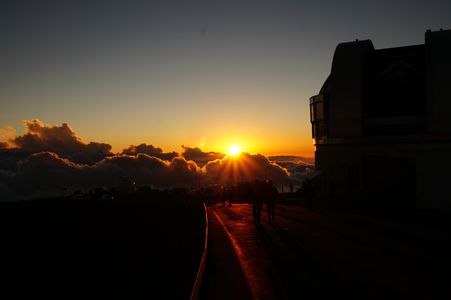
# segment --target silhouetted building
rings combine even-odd
[[[451,210],[451,177],[449,173],[451,165],[451,30],[429,31],[425,35],[425,44],[376,50],[370,40],[341,43],[336,48],[330,74],[317,95],[310,98],[312,133],[316,149],[316,167],[323,172],[323,194],[328,195],[353,195],[351,205],[379,205],[405,208]]]

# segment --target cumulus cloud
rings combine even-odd
[[[281,166],[286,169],[290,172],[290,174],[302,173],[308,171],[309,169],[312,170],[314,169],[314,164],[310,158],[307,158],[299,156],[271,156],[267,158],[271,161]]]
[[[301,184],[303,182],[308,178],[315,174],[314,158],[299,156],[269,156],[268,158],[271,162],[275,163],[288,170],[292,183],[295,185]]]
[[[5,141],[14,138],[16,132],[15,128],[9,125],[5,125],[4,128],[0,128],[0,140],[4,140]],[[0,148],[1,146],[2,145],[7,145],[7,143],[5,142],[0,142]]]
[[[61,193],[64,188],[89,190],[101,186],[116,187],[121,178],[125,177],[132,178],[138,186],[150,185],[156,187],[196,187],[200,181],[204,184],[214,183],[229,184],[244,181],[262,180],[271,179],[275,184],[283,183],[287,184],[292,182],[288,171],[280,166],[269,161],[265,156],[258,154],[241,153],[238,157],[225,156],[224,158],[208,162],[201,170],[195,162],[187,160],[183,157],[175,157],[170,161],[163,160],[149,155],[140,153],[135,156],[122,154],[109,156],[92,165],[77,163],[52,152],[39,152],[31,155],[18,163],[17,172],[0,172],[0,192],[23,197],[50,195]]]
[[[225,157],[225,154],[217,152],[204,152],[199,148],[197,147],[193,148],[181,145],[184,150],[181,155],[185,158],[185,159],[194,161],[197,165],[201,166],[201,167],[205,165],[210,161],[216,160],[217,159],[221,159]]]
[[[158,147],[154,147],[153,145],[148,145],[144,143],[141,144],[136,146],[132,145],[122,151],[122,154],[135,156],[140,153],[145,154],[152,156],[157,157],[164,160],[171,160],[179,155],[175,152],[164,153],[162,149]]]
[[[263,180],[269,179],[276,183],[290,183],[291,179],[287,170],[277,164],[270,162],[267,157],[260,154],[251,154],[242,152],[237,156],[226,156],[222,159],[218,159],[207,163],[204,167],[205,176],[207,181],[211,183],[218,183],[227,184],[244,181]]]
[[[0,128],[0,149],[7,149],[11,147],[11,145],[7,141],[15,137],[16,131],[13,127],[9,125],[5,125],[4,128]]]
[[[77,135],[67,123],[64,123],[60,126],[49,125],[45,124],[39,120],[35,119],[31,120],[26,120],[23,122],[26,129],[24,135],[8,139],[8,148],[13,148],[24,153],[35,153],[45,151],[53,152],[77,162],[86,163],[93,163],[102,159],[106,156],[111,154],[111,145],[105,143],[91,142],[87,144],[83,142],[81,138]]]
[[[92,165],[75,163],[52,152],[40,152],[31,155],[23,161],[19,162],[18,170],[14,175],[4,173],[0,178],[3,188],[13,191],[16,195],[25,196],[32,194],[40,194],[51,191],[60,191],[64,188],[83,189],[90,189],[102,186],[111,187],[117,186],[120,179],[124,177],[132,178],[138,186],[149,185],[157,187],[192,187],[197,184],[202,171],[194,162],[190,162],[181,157],[175,157],[171,161],[167,161],[141,153],[135,156],[117,155],[107,157]]]

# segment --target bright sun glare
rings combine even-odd
[[[240,146],[233,144],[235,145],[231,145],[228,150],[229,155],[234,156],[240,153],[241,151],[241,150]]]

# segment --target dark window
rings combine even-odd
[[[327,136],[327,127],[324,97],[323,95],[313,96],[310,100],[310,114],[312,126],[312,137],[318,142],[323,138]]]

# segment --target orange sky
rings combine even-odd
[[[434,5],[427,3],[409,3],[409,10],[396,1],[362,3],[327,3],[296,1],[251,1],[215,1],[140,1],[136,3],[108,1],[90,1],[87,7],[76,1],[0,2],[0,19],[7,25],[0,28],[4,48],[0,46],[0,129],[9,124],[22,133],[22,120],[38,119],[49,125],[67,123],[87,142],[96,141],[110,143],[117,152],[131,144],[150,144],[168,151],[180,151],[180,146],[200,147],[205,151],[226,152],[231,143],[239,144],[245,151],[272,154],[313,155],[309,109],[309,98],[317,94],[329,74],[335,48],[338,43],[360,39],[370,39],[381,48],[423,43],[425,29],[450,28],[449,9],[451,2]]]

